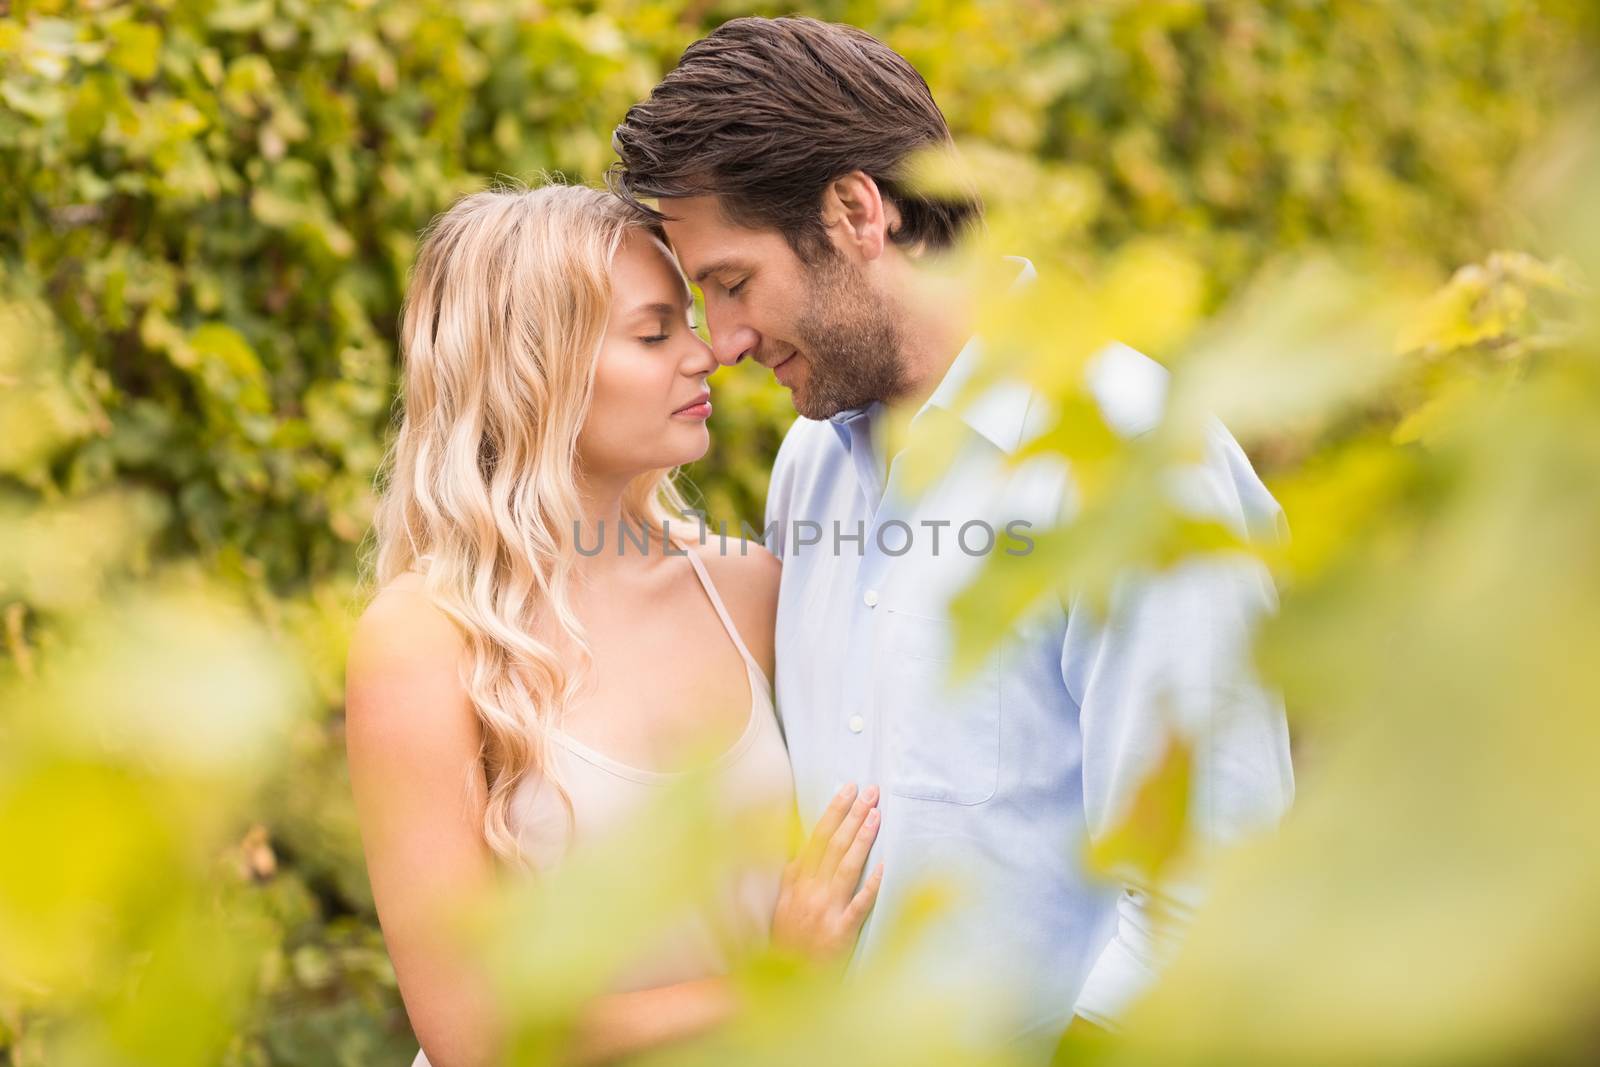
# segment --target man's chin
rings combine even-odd
[[[871,397],[862,398],[842,393],[837,389],[816,389],[812,380],[808,378],[796,383],[790,390],[791,402],[798,414],[806,418],[817,421],[827,420],[843,412],[864,408],[874,401]]]
[[[806,383],[801,382],[790,389],[791,402],[798,414],[802,417],[816,421],[828,420],[841,409],[825,404],[818,405],[806,387]]]
[[[864,407],[873,402],[873,396],[862,396],[864,389],[834,381],[819,381],[815,366],[808,363],[793,383],[780,383],[788,389],[793,407],[800,416],[816,421],[827,420],[842,412]]]
[[[834,405],[813,405],[804,401],[799,396],[792,396],[792,401],[796,411],[800,416],[815,421],[824,421],[829,419],[851,408]]]
[[[801,376],[798,380],[788,383],[778,380],[778,384],[784,387],[790,394],[791,403],[800,416],[810,419],[824,419],[830,417],[831,412],[817,413],[809,385],[809,374]]]

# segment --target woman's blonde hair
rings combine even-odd
[[[376,520],[376,582],[381,585],[416,567],[425,570],[425,591],[461,628],[470,652],[461,677],[482,728],[479,768],[488,787],[482,832],[492,850],[513,865],[525,863],[509,818],[514,787],[532,773],[546,776],[566,802],[566,793],[549,773],[548,729],[558,725],[590,665],[588,645],[568,598],[580,512],[576,444],[591,402],[596,361],[609,318],[612,259],[630,231],[655,232],[653,225],[612,195],[589,187],[546,184],[536,188],[497,188],[465,196],[427,227],[412,271],[402,319],[403,413],[385,465]],[[667,519],[683,519],[684,507],[667,469],[636,477],[624,495],[622,520],[665,538]],[[541,620],[579,651],[579,663],[563,663],[554,645],[534,636]]]

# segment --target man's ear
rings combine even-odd
[[[881,256],[888,241],[888,233],[899,221],[896,205],[884,197],[877,183],[870,175],[858,170],[835,179],[824,191],[821,209],[822,224],[834,243],[844,248],[853,248],[863,260],[872,260]]]

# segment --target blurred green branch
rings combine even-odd
[[[1068,458],[1094,511],[1027,565],[989,572],[968,634],[997,633],[1046,591],[1105,582],[1116,568],[1239,546],[1173,508],[1158,482],[1217,413],[1251,446],[1289,514],[1295,537],[1265,554],[1286,589],[1282,619],[1263,635],[1262,667],[1287,689],[1312,753],[1303,806],[1278,846],[1219,874],[1220,905],[1126,1047],[1129,1062],[1442,1062],[1567,1048],[1594,989],[1592,736],[1595,506],[1595,340],[1578,313],[1600,244],[1571,165],[1540,195],[1555,219],[1534,227],[1507,191],[1514,162],[1555,130],[1554,109],[1578,84],[1568,56],[1594,19],[1582,4],[1164,2],[888,5],[832,0],[807,10],[877,32],[927,74],[991,202],[989,251],[1032,255],[1043,273],[1036,304],[999,331],[995,371],[1021,371],[1060,400],[1060,419],[1034,455]],[[547,169],[593,180],[610,160],[609,129],[694,37],[726,18],[776,5],[236,0],[215,3],[11,4],[0,20],[0,603],[5,603],[0,719],[0,1059],[15,1063],[400,1063],[414,1050],[373,913],[342,770],[342,663],[373,487],[395,396],[395,323],[418,228],[462,191]],[[749,1022],[677,1060],[955,1062],[912,967],[854,999],[768,959],[749,964]],[[713,518],[757,520],[772,454],[792,413],[784,393],[748,366],[722,375],[712,454],[688,473]],[[1077,387],[1084,359],[1112,335],[1149,350],[1174,367],[1172,417],[1155,436],[1124,446]],[[586,910],[582,882],[568,895],[529,901],[532,917],[580,933],[565,951],[601,959],[609,921]],[[1144,823],[1169,836],[1158,788]],[[1134,825],[1122,851],[1165,859],[1140,838]]]

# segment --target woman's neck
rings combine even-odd
[[[626,571],[632,571],[662,553],[660,534],[624,517],[623,501],[630,479],[585,478],[580,483],[580,513],[574,533],[577,553],[574,569],[590,583],[604,581]]]

